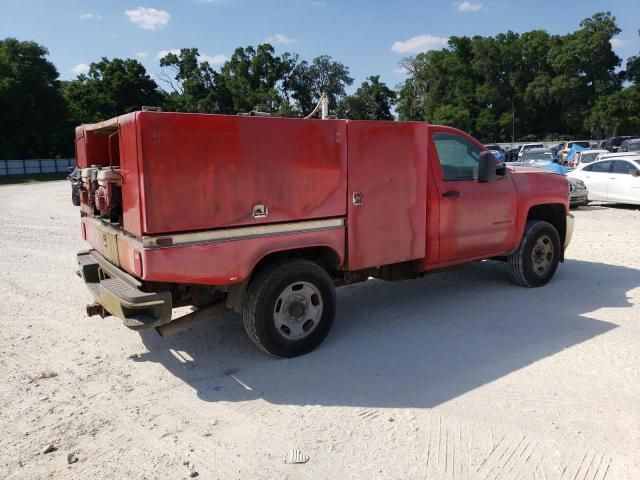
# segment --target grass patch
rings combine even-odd
[[[8,184],[12,184],[35,183],[48,181],[59,180],[65,179],[69,174],[65,172],[58,172],[56,173],[28,174],[26,175],[4,175],[0,176],[0,185]]]

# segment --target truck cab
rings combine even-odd
[[[335,287],[368,279],[405,280],[486,258],[504,261],[514,282],[527,287],[540,287],[551,280],[572,236],[573,218],[569,213],[568,180],[535,167],[505,166],[468,134],[454,128],[417,122],[315,120],[153,112],[135,112],[97,124],[79,126],[75,133],[78,164],[82,168],[81,205],[81,233],[91,248],[78,254],[79,271],[95,300],[87,309],[89,315],[115,315],[133,330],[155,328],[163,336],[230,308],[241,314],[247,333],[260,348],[272,355],[290,357],[310,352],[324,340],[335,318]],[[173,307],[191,305],[197,309],[186,317],[173,318]]]

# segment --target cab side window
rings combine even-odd
[[[609,173],[612,161],[603,161],[601,162],[593,163],[583,168],[585,169],[582,170],[586,171],[602,173]]]
[[[454,134],[448,133],[433,133],[433,139],[445,180],[472,180],[477,177],[479,156],[482,150],[475,145],[464,138]]]
[[[636,167],[632,164],[626,161],[621,160],[617,160],[613,162],[613,166],[612,173],[621,174],[626,174],[635,175],[637,171]]]

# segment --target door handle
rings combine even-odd
[[[447,191],[442,194],[442,197],[447,198],[459,198],[460,196],[460,192],[458,191]]]

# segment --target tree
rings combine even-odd
[[[576,31],[563,36],[549,34],[541,29],[519,34],[509,32],[492,37],[451,37],[447,48],[421,53],[402,62],[410,77],[400,86],[398,94],[398,112],[401,119],[422,119],[432,122],[442,122],[466,130],[481,139],[492,140],[510,138],[514,124],[518,137],[531,136],[541,138],[557,134],[585,136],[590,130],[589,113],[598,99],[619,91],[624,74],[615,72],[621,61],[612,49],[610,40],[620,32],[612,15],[607,11],[583,20]],[[634,59],[627,66],[627,77],[631,78],[636,70]]]
[[[352,84],[354,80],[349,74],[348,66],[333,60],[329,55],[323,55],[313,59],[309,64],[305,59],[295,65],[287,82],[287,86],[295,103],[296,112],[303,117],[310,112],[317,104],[322,94],[326,94],[329,100],[329,107],[331,111],[336,111],[339,103],[346,95],[346,87]]]
[[[380,82],[380,76],[369,76],[356,91],[353,95],[345,97],[339,106],[338,111],[341,118],[365,120],[393,120],[394,117],[391,112],[392,107],[395,102],[396,94],[393,90],[389,89],[385,83]]]
[[[255,48],[250,46],[245,48],[240,47],[235,50],[230,60],[223,65],[217,78],[218,82],[219,94],[228,101],[221,110],[225,113],[247,112],[257,108],[266,112],[279,115],[285,115],[291,112],[286,93],[286,84],[296,58],[286,53],[281,56],[277,56],[273,47],[269,44],[262,44]]]
[[[77,79],[64,84],[63,91],[68,104],[72,121],[76,124],[96,122],[140,109],[143,105],[160,106],[162,99],[157,84],[147,73],[143,65],[136,60],[115,58],[111,60],[103,57],[100,62],[92,63],[88,73],[79,75]]]
[[[58,73],[53,64],[46,59],[48,52],[46,48],[34,42],[21,42],[11,37],[0,41],[0,158],[6,159],[17,158],[51,157],[61,153],[69,155],[72,150],[73,133],[64,131],[66,112],[64,101],[59,91]]]
[[[164,70],[161,78],[168,87],[165,97],[164,106],[166,110],[186,112],[193,112],[212,113],[225,112],[228,100],[220,97],[217,87],[218,73],[213,70],[208,62],[200,62],[197,48],[182,48],[178,54],[169,53],[160,59],[160,65]],[[172,73],[167,73],[167,69]]]

